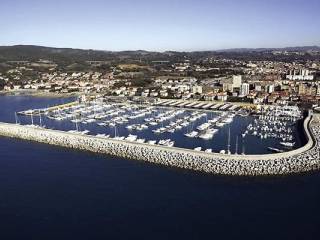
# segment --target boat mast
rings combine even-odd
[[[34,125],[33,118],[33,109],[31,112],[31,124]]]
[[[227,154],[231,154],[230,149],[230,127],[229,125],[228,139],[227,152]]]
[[[15,120],[16,124],[18,124],[17,113],[15,111]]]
[[[238,136],[236,136],[236,147],[235,154],[238,154]]]
[[[78,120],[76,116],[75,122],[76,126],[76,131],[79,132],[78,124]]]
[[[244,138],[242,140],[242,155],[245,155],[245,151]]]
[[[40,127],[42,127],[42,119],[40,110],[39,109],[40,122]]]

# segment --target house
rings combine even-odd
[[[207,101],[214,101],[216,99],[217,95],[217,94],[212,92],[210,93],[209,93],[205,95],[204,96],[204,100]]]
[[[226,92],[220,92],[222,93],[218,93],[217,96],[217,100],[222,101],[227,101],[228,96]]]

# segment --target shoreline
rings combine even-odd
[[[81,93],[61,93],[47,92],[35,90],[21,90],[3,91],[4,90],[0,91],[0,95],[5,96],[29,96],[41,98],[62,98],[77,97],[81,95]]]

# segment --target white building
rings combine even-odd
[[[233,88],[240,88],[240,87],[242,83],[242,76],[240,75],[234,75],[232,79],[232,82]]]
[[[294,70],[296,69],[292,70],[290,70],[289,75],[286,76],[287,79],[292,80],[302,80],[300,81],[306,80],[310,80],[310,81],[314,80],[314,76],[309,73],[311,72],[307,69]]]
[[[249,93],[249,84],[248,83],[244,83],[240,85],[240,96],[247,96]]]
[[[197,94],[202,94],[203,90],[202,91],[202,86],[196,85],[192,87],[192,93],[194,94],[199,93]]]
[[[268,85],[267,88],[267,92],[269,93],[273,93],[275,89],[274,85],[272,84],[270,85]]]

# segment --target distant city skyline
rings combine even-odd
[[[187,0],[183,1],[175,0],[152,1],[142,0],[132,1],[126,0],[112,1],[94,0],[90,1],[74,0],[65,1],[59,0],[55,1],[37,0],[28,1],[18,0],[5,0],[1,3],[2,13],[0,17],[1,25],[0,45],[39,45],[43,46],[120,51],[124,50],[173,51],[191,51],[214,50],[234,48],[273,48],[320,45],[320,17],[318,13],[320,2],[316,0],[267,0],[263,1],[249,0],[203,0],[195,1]]]

